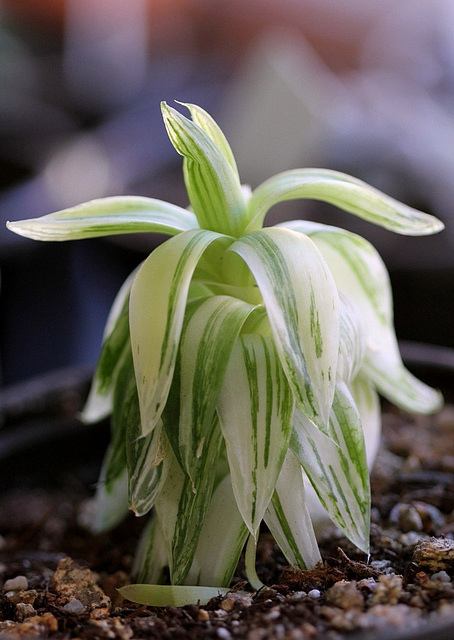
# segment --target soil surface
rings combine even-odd
[[[241,562],[229,595],[215,598],[205,606],[155,608],[132,604],[121,599],[116,589],[129,582],[134,549],[143,523],[132,516],[111,534],[93,537],[78,525],[78,510],[90,494],[97,473],[92,462],[76,473],[68,463],[62,472],[56,464],[53,480],[41,483],[25,472],[21,484],[1,491],[0,510],[0,639],[66,638],[128,640],[133,638],[190,639],[199,638],[261,640],[284,638],[290,640],[356,638],[454,638],[454,406],[450,404],[436,417],[415,417],[387,408],[384,416],[383,445],[372,477],[373,499],[370,561],[333,528],[322,533],[321,546],[324,564],[310,571],[289,568],[268,532],[263,531],[258,550],[258,574],[267,587],[256,593],[248,593]],[[38,451],[30,466],[50,463]]]

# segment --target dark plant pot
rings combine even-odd
[[[109,436],[109,422],[91,426],[81,425],[77,418],[89,388],[91,373],[90,369],[72,369],[0,390],[0,420],[4,423],[0,435],[0,480],[3,491],[16,487],[27,489],[42,486],[58,486],[63,476],[70,474],[88,488],[94,485]],[[408,367],[425,381],[441,389],[449,401],[454,400],[454,349],[411,343],[402,343],[401,350]],[[448,640],[454,637],[454,616],[439,616],[415,629],[404,630],[393,630],[388,627],[382,631],[371,631],[347,636],[358,640]]]

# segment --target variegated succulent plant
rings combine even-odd
[[[158,232],[173,236],[157,247],[121,288],[107,323],[101,355],[83,418],[93,422],[112,413],[112,434],[89,521],[94,532],[113,527],[131,508],[137,515],[152,514],[139,545],[136,563],[137,580],[152,586],[133,586],[125,593],[132,599],[158,604],[177,603],[212,595],[211,589],[192,590],[183,585],[227,588],[247,539],[246,564],[251,584],[260,585],[254,569],[255,543],[264,520],[289,562],[303,568],[314,566],[320,559],[313,523],[326,513],[364,553],[369,549],[370,492],[368,467],[374,458],[380,427],[378,391],[399,406],[414,412],[435,412],[441,404],[440,394],[413,377],[403,366],[394,332],[391,292],[386,268],[369,241],[342,229],[301,219],[263,228],[266,212],[278,202],[303,198],[322,200],[394,232],[420,236],[437,232],[444,226],[438,219],[411,208],[342,173],[320,169],[298,169],[277,174],[252,191],[241,185],[233,154],[220,128],[202,108],[188,103],[191,120],[163,102],[162,111],[169,138],[183,159],[183,172],[191,209],[144,197],[104,198],[36,219],[9,223],[11,231],[39,240],[65,240],[141,232]],[[167,582],[180,588],[157,586]]]

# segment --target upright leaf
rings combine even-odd
[[[244,521],[252,535],[256,538],[260,524],[273,493],[288,446],[292,428],[293,398],[271,337],[248,334],[240,337],[232,351],[218,399],[218,413],[225,442],[235,498]]]
[[[334,392],[339,345],[339,302],[337,289],[332,276],[322,256],[312,241],[303,235],[288,230],[273,228],[251,233],[236,241],[229,249],[239,254],[247,264],[254,276],[263,298],[274,339],[282,365],[296,400],[309,419],[313,420],[322,430],[326,430]]]
[[[195,104],[185,103],[179,103],[188,108],[190,112],[192,120],[210,137],[213,142],[222,153],[239,179],[238,170],[234,156],[229,144],[224,134],[218,125],[210,115],[203,109]]]
[[[162,112],[168,135],[174,147],[184,158],[183,169],[186,188],[192,207],[201,227],[234,236],[240,235],[247,223],[247,211],[238,175],[224,154],[225,149],[220,150],[211,137],[199,126],[162,102]]]

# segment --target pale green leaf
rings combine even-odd
[[[362,367],[381,393],[394,403],[406,410],[424,413],[434,412],[440,408],[442,400],[440,394],[417,379],[404,368],[399,351],[393,324],[393,312],[391,286],[386,268],[378,253],[368,241],[357,235],[338,228],[304,221],[285,222],[285,226],[310,236],[322,254],[332,273],[338,288],[350,298],[358,312],[366,331],[367,348]]]
[[[159,246],[147,259],[143,264],[134,280],[131,291],[129,316],[131,336],[131,341],[139,400],[143,435],[149,434],[158,422],[164,409],[172,380],[189,287],[194,270],[201,255],[209,244],[223,237],[213,232],[202,230],[191,230],[178,235]]]
[[[280,202],[303,198],[315,199],[330,203],[350,213],[397,233],[408,235],[426,235],[441,231],[444,226],[442,222],[433,216],[419,211],[402,203],[359,180],[340,172],[323,169],[308,169],[291,170],[278,174],[267,180],[255,189],[248,204],[249,214],[251,220],[246,231],[254,230],[262,226],[265,215],[271,207]]]
[[[175,205],[160,200],[137,196],[115,196],[90,201],[67,209],[37,218],[7,223],[8,228],[17,234],[37,240],[48,241],[62,241],[144,232],[162,233],[172,235],[199,227],[196,216],[192,212]]]
[[[305,470],[323,506],[331,518],[343,531],[346,536],[358,547],[368,553],[369,543],[370,509],[370,489],[363,433],[359,414],[352,396],[345,384],[341,383],[337,387],[330,419],[332,439],[326,436],[311,423],[301,411],[295,411],[294,430],[291,441],[291,449]]]
[[[339,297],[333,278],[320,252],[311,240],[304,235],[285,229],[271,228],[248,234],[229,247],[242,257],[252,272],[262,295],[279,356],[295,397],[302,409],[322,430],[326,430],[334,392],[339,345]]]
[[[239,338],[233,349],[218,399],[218,413],[225,442],[235,497],[244,521],[253,536],[257,536],[259,526],[273,493],[288,446],[292,428],[293,398],[286,378],[277,355],[272,338],[253,334],[247,334]]]
[[[274,538],[283,552],[289,564],[297,566],[302,569],[312,569],[321,559],[320,553],[306,502],[302,467],[289,449],[284,460],[272,499],[265,514],[265,521]]]
[[[218,587],[184,586],[141,584],[127,585],[118,589],[119,593],[126,599],[136,603],[157,607],[182,607],[191,604],[205,605],[211,599],[220,595],[224,595],[228,593],[230,589]]]
[[[247,211],[238,176],[224,155],[224,150],[219,149],[208,134],[199,126],[163,102],[161,108],[168,135],[175,149],[184,157],[183,170],[186,187],[191,205],[201,227],[234,236],[240,235],[247,223]]]
[[[214,492],[203,525],[191,568],[185,580],[187,584],[210,586],[218,585],[228,587],[232,578],[248,535],[248,531],[239,512],[232,489],[230,476],[228,475],[219,483]],[[222,544],[219,543],[222,534]]]

